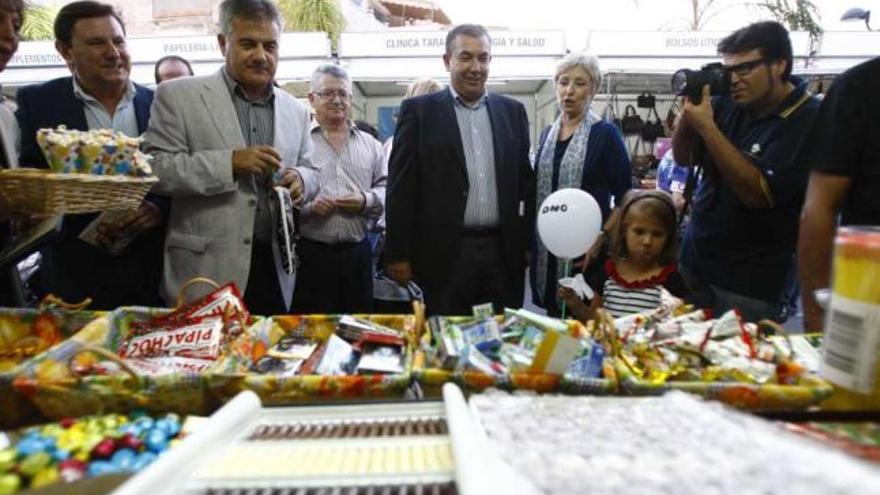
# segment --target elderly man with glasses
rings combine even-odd
[[[377,140],[357,128],[350,118],[352,83],[346,71],[337,65],[323,64],[315,70],[311,78],[309,100],[315,112],[315,119],[311,126],[310,135],[313,147],[313,160],[319,171],[320,192],[316,198],[303,206],[300,219],[301,236],[298,246],[302,266],[298,274],[294,298],[295,313],[312,313],[333,314],[370,311],[372,304],[372,250],[367,235],[370,224],[381,216],[384,208],[386,179],[383,148]]]
[[[685,234],[681,257],[681,270],[697,295],[699,304],[713,307],[716,313],[736,307],[749,322],[767,318],[782,320],[796,284],[794,255],[798,232],[798,220],[807,182],[807,171],[792,160],[819,107],[819,101],[806,90],[806,83],[792,76],[792,48],[788,33],[783,26],[775,22],[759,22],[738,30],[719,42],[718,50],[730,80],[729,93],[709,99],[709,86],[703,87],[703,98],[698,104],[689,98],[684,101],[681,122],[673,137],[674,154],[679,164],[698,167],[695,187],[691,198],[692,217]]]

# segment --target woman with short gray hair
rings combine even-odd
[[[539,140],[535,161],[537,184],[536,202],[538,208],[548,196],[559,189],[578,188],[590,193],[600,206],[604,225],[610,228],[612,215],[611,198],[620,205],[624,194],[631,188],[631,169],[623,139],[616,127],[604,121],[591,111],[591,103],[601,84],[601,74],[597,58],[584,53],[570,53],[558,63],[554,79],[557,102],[560,112],[553,124],[544,129]],[[559,315],[557,280],[567,276],[560,261],[551,254],[542,243],[537,240],[532,252],[530,276],[534,303],[546,309],[550,315]],[[595,246],[584,246],[590,250],[583,260],[576,261],[575,266],[584,269],[600,252],[607,237],[604,228]],[[574,224],[571,228],[585,228]]]

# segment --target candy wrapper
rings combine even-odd
[[[138,150],[142,138],[129,136],[107,129],[80,131],[60,126],[54,129],[44,128],[37,131],[36,139],[51,170],[57,173],[77,173],[101,175],[122,175],[136,177],[150,176],[152,172],[146,156]]]
[[[393,346],[377,346],[362,354],[356,368],[357,374],[386,373],[403,373],[404,367],[402,348]]]
[[[224,324],[223,316],[210,316],[203,318],[199,321],[171,330],[160,330],[130,339],[126,346],[120,352],[120,356],[128,358],[144,358],[177,356],[213,360],[219,357]]]
[[[319,363],[315,369],[316,374],[328,376],[334,376],[351,374],[352,362],[354,357],[352,345],[334,334],[330,336],[325,345]]]
[[[211,316],[222,317],[223,325],[219,344],[224,345],[241,335],[246,325],[251,324],[251,316],[246,307],[235,284],[229,283],[215,290],[198,300],[190,303],[168,314],[152,318],[148,322],[132,325],[132,334],[136,336],[149,334],[159,330],[173,331],[178,328],[201,322],[203,318]]]
[[[668,381],[731,382],[754,384],[779,383],[792,384],[803,374],[804,368],[794,365],[784,366],[784,360],[772,343],[760,336],[756,325],[744,322],[738,310],[730,310],[714,320],[707,319],[710,313],[703,311],[695,311],[674,316],[674,312],[667,312],[667,319],[658,319],[656,313],[649,315],[643,314],[615,320],[614,324],[618,330],[625,329],[626,335],[622,337],[623,347],[620,357],[624,364],[641,379],[653,384],[661,384]]]
[[[460,326],[460,329],[466,345],[473,346],[483,352],[492,352],[501,347],[502,342],[498,324],[493,318],[487,318],[473,324]]]
[[[148,358],[126,359],[123,362],[140,375],[155,376],[166,375],[174,373],[197,374],[204,372],[214,364],[214,360],[210,359],[200,359],[181,357],[159,357],[157,358]],[[100,364],[104,366],[112,367],[114,363],[111,361],[104,361]],[[111,372],[118,372],[118,370],[114,370],[110,368],[107,370]]]

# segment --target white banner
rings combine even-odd
[[[822,35],[821,48],[819,55],[823,57],[861,57],[872,58],[880,54],[880,33],[876,32],[857,31],[855,32],[827,32]]]
[[[385,32],[341,33],[339,45],[339,57],[344,58],[367,57],[399,57],[442,56],[445,50],[446,31],[389,31]],[[492,56],[560,56],[567,53],[563,31],[542,30],[493,30],[489,32],[492,42]]]
[[[196,36],[133,38],[127,39],[127,49],[133,63],[152,63],[165,55],[178,55],[192,62],[206,62],[223,60],[215,34]],[[284,59],[309,58],[330,58],[330,42],[325,32],[298,32],[282,34],[279,50],[279,58]],[[55,48],[53,41],[39,41],[35,42],[22,42],[16,54],[10,62],[9,68],[51,66],[64,65],[64,61]]]
[[[717,57],[717,45],[719,41],[730,34],[730,32],[641,32],[597,31],[591,33],[588,40],[587,52],[600,57]],[[795,57],[806,57],[809,53],[809,35],[804,32],[791,32],[790,36]]]

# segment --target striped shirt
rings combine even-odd
[[[384,210],[387,169],[384,162],[385,156],[381,143],[369,135],[359,130],[350,121],[348,138],[341,151],[337,152],[330,143],[318,122],[313,122],[310,131],[313,148],[312,160],[319,171],[320,196],[337,199],[356,194],[362,194],[365,199],[365,207],[363,212],[356,214],[339,211],[324,217],[311,214],[311,204],[304,205],[301,214],[300,232],[304,238],[328,244],[344,242],[358,242],[364,239],[371,221],[378,219]]]
[[[686,297],[688,291],[681,276],[678,272],[675,264],[671,264],[665,267],[658,274],[642,280],[628,281],[619,275],[616,265],[609,257],[604,260],[598,260],[590,265],[585,276],[587,283],[601,295],[603,308],[616,318],[635,313],[656,309],[661,304],[661,292],[665,290],[677,297]]]
[[[126,91],[118,103],[112,116],[104,106],[82,88],[75,77],[72,77],[74,96],[82,102],[87,124],[90,130],[103,129],[111,129],[131,137],[135,137],[139,135],[135,109],[133,101],[136,94],[136,87],[130,79],[127,83]]]
[[[222,74],[229,91],[243,137],[247,146],[264,145],[274,145],[274,92],[271,88],[267,96],[259,100],[249,101],[243,89],[238,82],[234,80],[224,67]],[[263,186],[267,179],[252,174],[250,178],[253,187],[257,194],[257,204],[254,228],[254,242],[259,244],[266,245],[271,243],[274,228],[269,206],[272,191],[267,187]]]
[[[274,91],[270,90],[267,96],[259,100],[249,101],[239,83],[233,79],[225,68],[222,73],[230,93],[242,133],[247,146],[264,145],[274,145]]]
[[[603,308],[609,312],[614,318],[655,309],[660,306],[661,298],[660,284],[639,288],[628,288],[618,283],[613,277],[609,277],[605,282],[603,290]]]
[[[450,84],[449,89],[454,99],[454,106],[467,169],[469,188],[464,220],[464,228],[499,227],[499,213],[492,128],[487,105],[488,95],[484,94],[474,107],[467,106]]]

